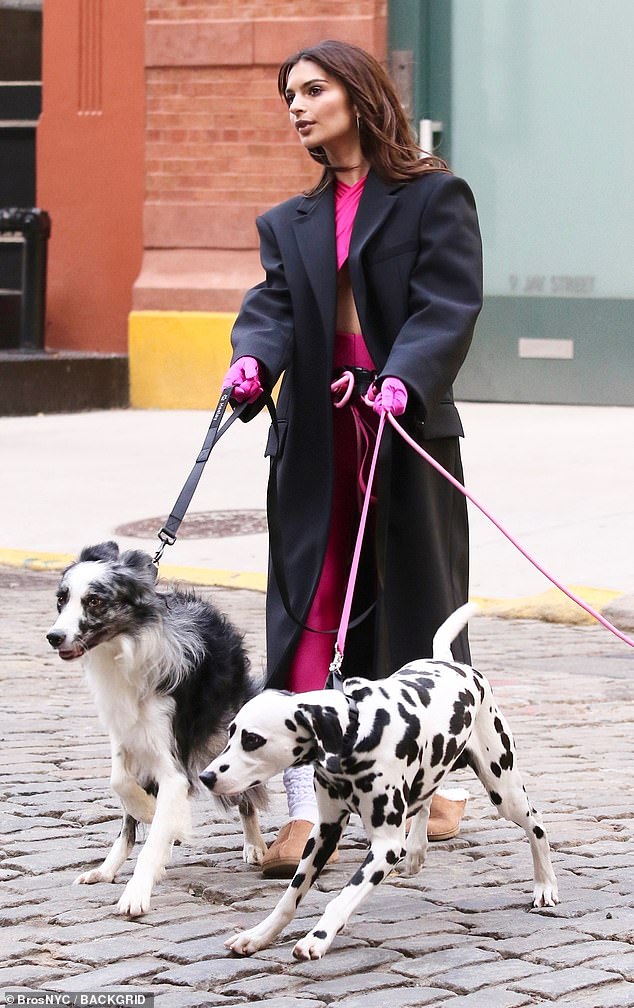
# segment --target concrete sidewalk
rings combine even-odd
[[[628,632],[634,630],[634,569],[631,546],[634,522],[634,408],[613,408],[466,403],[459,405],[466,432],[463,451],[467,488],[545,569]],[[0,418],[0,461],[5,489],[1,507],[0,564],[58,569],[84,545],[107,538],[155,553],[157,531],[172,507],[204,439],[211,416],[211,411],[120,411]],[[268,465],[263,456],[268,420],[263,414],[249,424],[236,423],[214,450],[174,547],[166,549],[161,574],[191,582],[265,589],[267,533],[193,537],[193,517],[205,512],[244,510],[263,516]],[[471,595],[490,612],[568,622],[591,619],[561,593],[471,504]],[[131,523],[143,525],[132,535],[119,531]]]

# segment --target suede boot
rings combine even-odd
[[[305,846],[314,824],[306,820],[295,819],[287,823],[280,831],[276,839],[269,848],[262,862],[262,875],[267,878],[292,878],[297,868]],[[326,864],[335,864],[338,860],[338,851],[336,848]]]
[[[427,837],[430,842],[448,840],[458,835],[469,792],[459,789],[436,792],[432,798],[430,813],[427,828]]]

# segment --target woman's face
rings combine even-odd
[[[350,99],[344,87],[316,63],[307,59],[302,59],[291,69],[287,82],[285,96],[288,104],[291,123],[297,131],[301,143],[308,150],[318,147],[323,147],[332,163],[342,163],[342,158],[359,150],[360,146],[356,116]]]

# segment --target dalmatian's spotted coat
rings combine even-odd
[[[477,774],[499,814],[521,826],[528,836],[533,860],[534,877],[533,906],[551,906],[558,902],[557,884],[550,860],[549,844],[539,815],[531,805],[518,770],[510,728],[493,700],[491,687],[483,675],[471,667],[452,661],[450,643],[468,620],[474,606],[462,606],[436,633],[432,659],[414,661],[379,683],[358,678],[345,680],[345,692],[326,690],[294,695],[268,690],[246,703],[232,723],[227,747],[200,776],[214,794],[235,794],[265,781],[289,766],[313,763],[320,819],[310,835],[295,875],[274,910],[260,924],[229,939],[225,945],[238,954],[249,955],[270,945],[293,918],[297,908],[333,852],[351,813],[359,813],[371,844],[364,862],[327,908],[315,928],[296,944],[292,954],[299,959],[320,959],[365,897],[404,859],[404,874],[417,874],[424,862],[427,843],[427,824],[432,796],[454,767],[470,766]],[[414,815],[408,834],[405,821]]]

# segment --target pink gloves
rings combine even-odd
[[[264,390],[260,382],[258,361],[254,358],[249,356],[244,356],[237,359],[230,367],[222,383],[222,389],[233,386],[232,398],[238,403],[246,402],[253,403]]]
[[[260,380],[258,360],[247,355],[239,358],[231,365],[222,383],[222,388],[233,387],[232,398],[238,403],[246,402],[253,403],[263,391]],[[384,411],[390,412],[395,417],[402,415],[405,411],[408,399],[407,389],[401,380],[390,375],[384,379],[378,391],[375,386],[371,386],[367,395],[368,401],[372,403],[374,411],[379,414]]]
[[[395,377],[385,377],[377,393],[375,386],[371,386],[367,397],[372,403],[374,411],[379,414],[384,410],[391,413],[395,417],[402,415],[406,409],[408,398],[408,392],[403,382]]]

